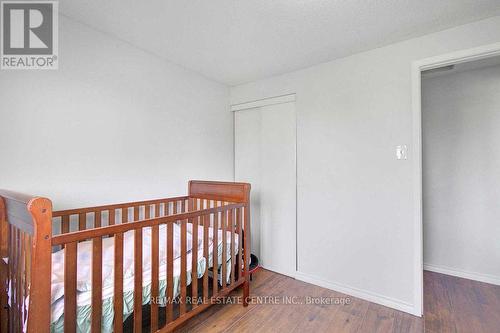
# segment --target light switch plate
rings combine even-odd
[[[400,145],[396,146],[396,156],[397,160],[407,160],[408,156],[408,150],[407,145]]]

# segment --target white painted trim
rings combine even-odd
[[[423,316],[423,219],[422,186],[422,153],[421,110],[421,69],[415,64],[412,65],[412,111],[413,133],[413,173],[414,213],[414,289],[414,315]]]
[[[294,274],[296,279],[302,281],[316,285],[342,293],[351,296],[362,299],[408,313],[412,314],[419,317],[422,314],[414,312],[415,308],[412,304],[399,300],[382,295],[369,291],[345,285],[337,282],[329,281],[307,274],[298,271]]]
[[[230,111],[234,111],[238,111],[266,106],[285,103],[290,102],[296,102],[296,94],[295,93],[273,97],[258,100],[242,103],[231,105]]]
[[[474,48],[458,51],[434,57],[424,59],[416,61],[411,64],[412,95],[413,143],[413,178],[414,212],[414,281],[415,285],[414,296],[414,308],[413,313],[419,316],[423,315],[423,272],[424,268],[423,259],[423,246],[422,191],[422,134],[421,121],[421,71],[449,65],[478,60],[500,55],[500,43],[495,43]]]
[[[477,281],[496,285],[500,285],[500,277],[488,274],[465,271],[458,269],[438,265],[426,264],[424,262],[424,270],[430,271],[434,272],[453,276]]]

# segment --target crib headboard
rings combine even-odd
[[[1,316],[0,332],[20,331],[35,332],[38,327],[46,327],[50,326],[51,264],[52,204],[48,198],[35,197],[10,191],[0,190],[0,248],[1,260],[0,264],[1,282],[0,288]],[[29,306],[25,301],[29,295]]]
[[[248,183],[230,182],[208,181],[191,180],[189,183],[189,197],[232,202],[237,203],[248,203],[250,198],[249,199],[251,185]]]

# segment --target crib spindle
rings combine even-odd
[[[173,227],[175,222],[167,223],[167,251],[166,249],[167,257],[167,283],[166,300],[167,304],[166,309],[166,313],[167,323],[174,320],[173,315],[173,273],[174,265],[173,267],[174,261],[174,253],[173,249],[174,243]]]
[[[227,278],[227,234],[226,230],[227,224],[227,215],[226,211],[222,211],[221,227],[222,233],[222,252],[221,273],[221,280],[222,289],[223,291],[226,287]]]
[[[191,296],[192,304],[192,310],[197,306],[198,286],[198,280],[197,276],[198,274],[197,270],[198,262],[198,227],[199,217],[195,217],[192,221],[192,249],[191,253],[192,259],[192,267],[191,271],[192,283],[191,281],[192,289],[192,298]]]
[[[24,269],[25,275],[25,283],[24,290],[25,296],[29,295],[29,288],[31,284],[31,266],[32,260],[31,262],[32,254],[31,256],[32,247],[31,249],[32,240],[32,236],[28,234],[25,234],[25,245],[24,245],[26,250],[25,255],[25,265]],[[26,307],[25,312],[25,318],[27,318],[28,314],[28,310]],[[0,326],[0,330],[1,332],[1,328]]]
[[[212,259],[213,263],[212,267],[213,275],[213,295],[216,295],[218,292],[218,274],[217,270],[218,264],[218,237],[219,213],[214,213],[213,230],[213,238],[212,247],[213,245],[212,254]],[[214,207],[216,207],[218,203],[214,202]]]
[[[128,215],[129,211],[128,207],[125,207],[121,209],[121,214],[122,224],[128,222]]]
[[[237,208],[236,211],[236,226],[238,234],[238,248],[237,263],[238,279],[242,279],[242,263],[243,257],[242,252],[242,245],[243,241],[242,228],[241,220],[242,210],[241,208]]]
[[[133,209],[133,221],[138,221],[139,219],[139,214],[140,210],[139,208],[141,207],[137,206],[134,206]]]
[[[158,328],[158,302],[157,302],[159,295],[159,225],[152,226],[151,262],[151,306],[150,304],[151,312],[151,332],[155,332]],[[146,219],[150,218],[149,217],[149,211],[150,207],[146,206]]]
[[[210,215],[204,215],[203,217],[202,215],[203,231],[203,254],[206,259],[205,270],[203,276],[203,299],[204,303],[207,303],[209,294],[208,273],[209,261],[208,263],[209,258],[208,251],[209,233],[209,229]]]
[[[14,278],[12,284],[12,289],[14,289],[10,292],[13,294],[15,302],[14,303],[14,308],[16,312],[15,322],[15,326],[16,330],[21,328],[20,327],[20,318],[18,309],[20,308],[19,303],[19,298],[17,293],[18,279],[19,279],[18,275],[18,271],[15,267],[17,264],[19,259],[18,258],[19,254],[17,253],[19,252],[18,241],[17,242],[19,235],[18,228],[14,228],[14,236],[13,243],[16,248],[14,251],[13,262],[14,262]]]
[[[79,216],[78,223],[79,221],[79,231],[86,230],[86,213],[81,213],[77,216]]]
[[[134,239],[134,333],[138,333],[142,332],[142,266],[142,240],[142,229],[140,228],[135,230]],[[138,220],[139,207],[137,205],[134,209],[134,221]]]
[[[65,266],[64,277],[64,332],[76,332],[77,303],[76,293],[77,289],[77,246],[78,242],[67,243],[65,250]]]
[[[8,266],[8,271],[7,273],[8,277],[8,281],[13,281],[14,279],[13,275],[14,269],[13,271],[13,266],[14,250],[15,252],[13,238],[14,240],[14,228],[10,223],[8,226],[9,233],[8,231],[8,259],[9,257]],[[15,314],[10,311],[9,312],[9,332],[15,331],[14,330],[14,320]],[[15,305],[15,301],[16,300],[11,297],[10,298],[10,306]],[[9,288],[9,285],[7,285],[7,288]]]
[[[108,225],[115,225],[115,220],[116,216],[115,209],[110,209],[108,212]]]
[[[61,228],[62,233],[68,233],[69,231],[70,224],[69,219],[70,216],[69,215],[65,215],[63,216],[62,217],[62,230]]]
[[[230,208],[228,215],[229,215],[229,219],[230,237],[231,237],[230,242],[230,253],[231,269],[230,280],[231,286],[235,281],[235,249],[234,218],[234,213],[236,212],[231,209]]]
[[[115,236],[114,259],[114,333],[121,333],[123,329],[123,233],[116,233]]]
[[[92,297],[91,328],[92,332],[101,332],[102,304],[102,239],[100,235],[99,237],[93,238],[92,257]],[[96,218],[101,215],[100,214],[96,214],[95,224],[99,218]]]
[[[181,256],[181,261],[180,270],[181,268],[180,277],[180,284],[181,290],[179,302],[179,312],[181,317],[186,311],[186,292],[187,278],[186,274],[187,266],[187,257],[186,259],[187,253],[187,220],[181,220],[181,248],[180,252]]]

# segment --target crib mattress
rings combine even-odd
[[[92,241],[79,243],[78,248],[77,293],[77,332],[90,332],[91,320],[91,301],[92,297],[91,282],[91,271]],[[112,332],[113,328],[114,308],[113,282],[114,272],[114,237],[103,239],[103,275],[102,332]],[[52,299],[52,313],[51,332],[64,332],[64,275],[64,249],[53,254]],[[123,316],[124,320],[133,313],[134,291],[134,234],[132,230],[124,234],[124,266],[123,309]],[[151,228],[143,228],[143,280],[142,305],[149,304],[151,300],[151,259],[149,254],[151,250]],[[209,228],[208,246],[209,250],[209,258],[204,258],[203,247],[203,227],[198,227],[198,242],[195,246],[198,252],[197,271],[197,277],[201,279],[207,265],[213,267],[213,229]],[[166,296],[166,262],[165,258],[166,244],[166,228],[163,224],[159,229],[159,296],[161,300]],[[180,294],[180,229],[179,225],[174,225],[174,261],[173,282],[174,298]],[[186,261],[187,265],[186,285],[190,285],[191,281],[192,257],[192,225],[188,224]],[[226,282],[231,272],[231,239],[230,232],[227,232],[226,242],[227,256],[227,271]],[[218,262],[222,263],[222,231],[218,230]],[[238,250],[238,235],[235,233],[235,254]]]

